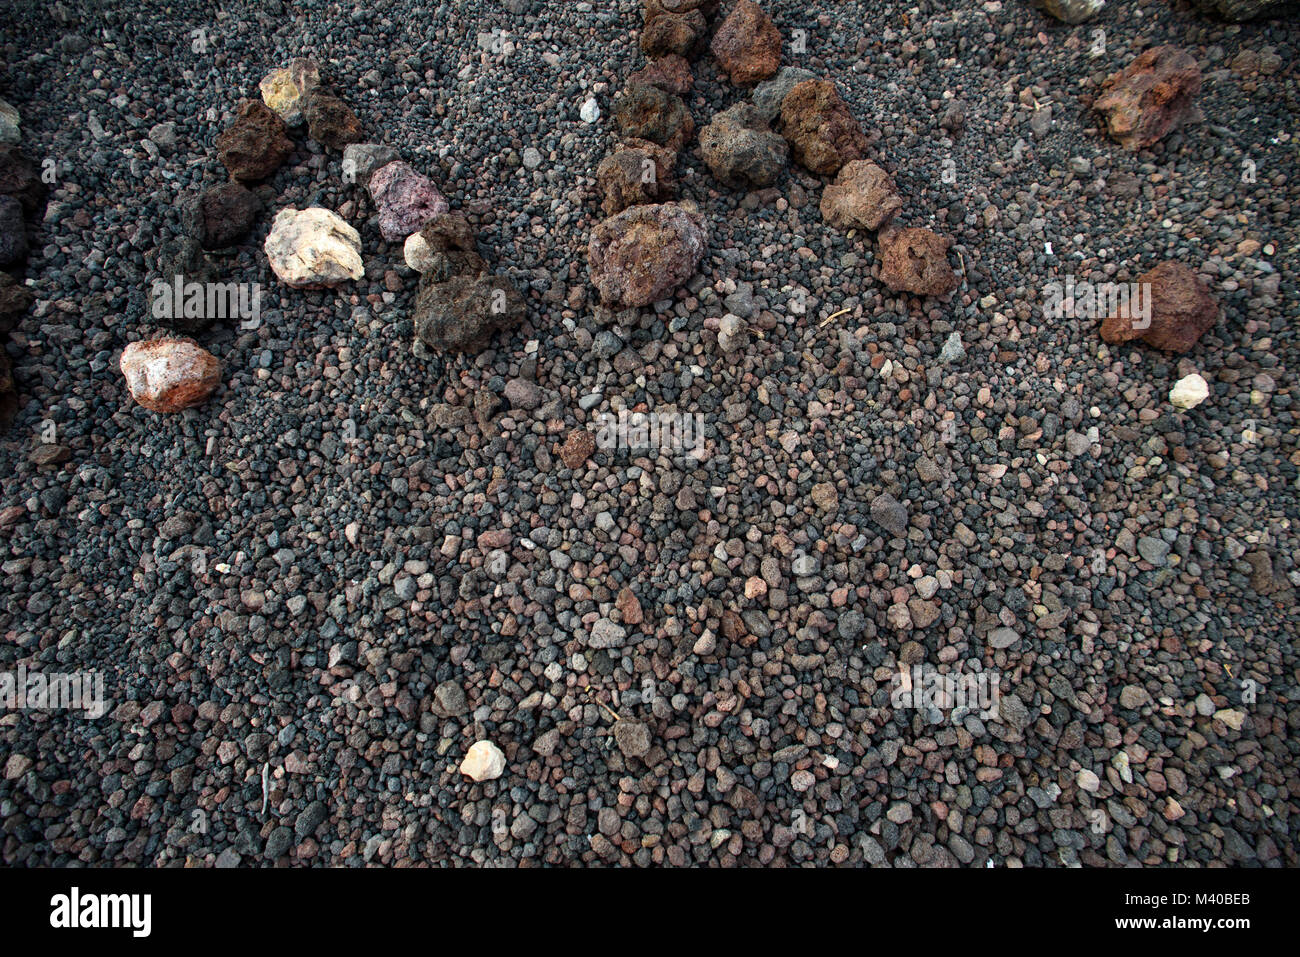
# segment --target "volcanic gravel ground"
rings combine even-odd
[[[1068,28],[1020,2],[765,2],[787,42],[783,60],[836,81],[907,201],[898,221],[951,234],[962,285],[950,303],[891,294],[879,281],[874,239],[828,227],[818,211],[822,181],[789,167],[771,190],[745,194],[714,182],[692,142],[679,159],[680,196],[697,203],[711,231],[702,270],[674,300],[617,315],[594,305],[585,246],[599,215],[594,168],[613,145],[612,96],[641,65],[639,2],[231,3],[18,3],[2,13],[3,97],[21,110],[25,152],[60,165],[25,274],[38,301],[7,342],[23,406],[0,445],[1,668],[103,672],[110,713],[99,720],[44,710],[0,714],[0,859],[9,864],[496,863],[1040,865],[1297,864],[1297,407],[1297,57],[1296,20],[1225,26],[1166,0],[1110,3],[1094,22]],[[212,143],[269,70],[312,55],[368,131],[434,179],[477,229],[486,258],[526,294],[530,318],[477,356],[443,358],[411,348],[415,275],[379,233],[365,190],[342,181],[339,157],[294,131],[295,154],[258,192],[268,206],[253,235],[221,259],[224,279],[263,283],[261,328],[225,324],[198,338],[225,363],[224,384],[203,407],[163,417],[131,404],[116,362],[125,343],[157,333],[148,308],[154,247],[180,231],[181,197],[226,180]],[[1128,281],[1165,258],[1201,271],[1223,307],[1220,321],[1185,358],[1100,342],[1095,319],[1044,320],[1042,286],[1065,276]],[[1203,64],[1202,118],[1136,155],[1103,138],[1087,107],[1103,78],[1155,43],[1183,45]],[[338,211],[362,232],[366,278],[331,292],[293,292],[275,279],[260,248],[276,209],[314,204]],[[557,454],[568,433],[619,407],[704,414],[706,461],[609,449],[570,471]],[[892,707],[890,679],[911,664],[1000,676],[998,717]],[[703,54],[687,101],[697,125],[743,97]],[[469,745],[484,737],[505,751],[505,776],[477,785],[457,772]],[[1211,383],[1208,401],[1182,413],[1166,400],[1174,380],[1195,369]],[[732,356],[717,349],[715,323],[727,311],[750,319],[750,345]],[[525,401],[482,427],[471,414],[481,390],[499,397],[512,379]],[[910,524],[897,536],[871,518],[881,493],[902,502]],[[176,123],[175,151],[161,156],[145,138],[157,123]],[[50,420],[67,460],[31,459]],[[968,113],[958,137],[939,125],[952,96]],[[578,111],[593,93],[603,115],[588,125]],[[955,330],[965,356],[938,359]],[[789,52],[794,29],[807,30],[807,53]]]

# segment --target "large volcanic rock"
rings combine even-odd
[[[498,330],[517,326],[526,316],[526,307],[523,297],[508,279],[488,274],[472,275],[456,275],[442,282],[432,281],[427,273],[420,283],[412,315],[416,336],[429,347],[444,352],[468,352],[481,350]]]
[[[12,196],[19,201],[26,216],[35,217],[43,210],[47,192],[36,166],[32,160],[15,147],[0,146],[0,195]]]
[[[310,137],[330,149],[343,150],[347,145],[362,141],[364,137],[360,121],[350,107],[340,98],[322,89],[310,89],[302,98],[302,114],[307,123]]]
[[[667,297],[692,276],[705,251],[706,235],[703,220],[699,215],[673,203],[632,207],[598,225],[591,235],[589,246],[589,267],[592,280],[606,304],[624,307],[644,306]]]
[[[1200,88],[1202,80],[1200,69],[1192,55],[1174,46],[1165,45],[1148,49],[1137,57],[1123,70],[1110,76],[1102,85],[1102,95],[1095,101],[1093,109],[1100,114],[1108,134],[1127,149],[1135,150],[1151,146],[1191,115],[1193,98]]]
[[[791,145],[795,160],[814,173],[828,176],[836,174],[845,163],[867,157],[868,147],[866,136],[832,82],[821,80],[808,80],[795,85],[781,103],[781,131]]]
[[[471,226],[462,213],[453,211],[439,215],[424,225],[420,231],[408,237],[404,246],[404,256],[409,267],[427,277],[431,282],[441,282],[457,275],[477,276],[488,271],[487,263],[478,252],[476,236]]]
[[[181,207],[182,222],[188,234],[205,249],[212,250],[233,246],[250,231],[263,208],[262,203],[254,193],[238,182],[231,182],[214,187],[186,200]]]
[[[364,270],[360,252],[360,236],[356,230],[334,212],[318,207],[311,207],[303,210],[285,208],[278,213],[264,244],[264,250],[275,274],[288,285],[295,288],[331,287],[343,282],[362,278]]]
[[[249,100],[241,104],[235,120],[215,141],[219,159],[235,179],[246,181],[262,180],[271,175],[293,151],[293,144],[287,135],[287,126],[281,117],[260,100]]]
[[[691,5],[689,0],[646,0],[644,7],[644,24],[640,41],[641,48],[647,57],[659,57],[671,55],[687,56],[698,46],[707,32],[706,4]]]
[[[369,182],[369,189],[379,213],[379,227],[384,238],[391,242],[401,242],[433,218],[448,211],[450,205],[433,182],[400,159],[373,172]]]
[[[782,37],[766,12],[751,0],[739,0],[714,35],[710,49],[722,69],[734,84],[751,84],[772,77],[780,67]]]
[[[878,236],[882,262],[880,278],[894,292],[904,291],[926,296],[946,296],[957,288],[960,282],[948,261],[946,253],[952,242],[949,238],[923,228],[901,228],[890,226],[880,232]]]
[[[629,84],[614,106],[614,119],[623,136],[651,141],[674,151],[679,151],[694,133],[694,122],[682,98],[656,87],[642,84]]]
[[[753,104],[742,102],[715,116],[710,124],[700,131],[700,144],[703,158],[715,177],[728,186],[764,187],[772,183],[786,163],[789,151],[786,141],[779,135],[771,131]]]
[[[602,198],[602,209],[607,216],[612,216],[631,206],[658,203],[671,198],[674,190],[673,170],[676,160],[675,153],[647,140],[633,139],[626,141],[618,150],[602,159],[597,168],[597,186]]]
[[[1218,319],[1219,307],[1211,293],[1190,268],[1173,261],[1165,261],[1137,278],[1138,284],[1150,284],[1142,295],[1149,296],[1150,310],[1149,319],[1133,316],[1121,308],[1119,313],[1104,320],[1101,329],[1101,337],[1109,343],[1121,343],[1138,339],[1153,347],[1170,352],[1187,352]]]
[[[868,160],[856,160],[843,166],[835,182],[825,188],[820,206],[823,217],[828,223],[839,228],[864,228],[875,231],[891,220],[904,206],[893,180],[885,170]]]

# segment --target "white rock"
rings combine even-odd
[[[601,113],[597,100],[593,97],[586,100],[583,104],[580,110],[580,116],[583,121],[589,124],[595,123],[600,117]]]
[[[362,279],[364,272],[360,251],[360,237],[357,231],[332,211],[317,207],[301,210],[286,208],[278,213],[263,248],[275,274],[288,285],[295,288],[316,288],[336,285],[344,281]]]
[[[1176,382],[1169,394],[1169,400],[1177,408],[1186,410],[1194,408],[1206,399],[1209,394],[1208,383],[1199,373],[1193,373]]]
[[[1100,784],[1100,779],[1096,773],[1088,769],[1081,769],[1078,773],[1076,780],[1079,787],[1086,792],[1094,793],[1099,790]]]
[[[473,744],[459,767],[460,772],[478,782],[497,779],[504,773],[506,763],[504,754],[493,742],[481,740]]]
[[[432,250],[428,243],[418,231],[408,236],[404,244],[404,258],[408,267],[422,274],[428,270],[432,264],[431,260]]]

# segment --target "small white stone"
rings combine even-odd
[[[431,261],[432,251],[428,243],[420,233],[416,232],[407,237],[404,244],[404,258],[408,267],[422,274],[427,271],[432,265]]]
[[[1094,793],[1099,790],[1100,784],[1100,780],[1097,774],[1088,769],[1081,769],[1077,776],[1077,783],[1080,788],[1087,792]]]
[[[601,112],[598,104],[595,98],[591,97],[584,102],[580,110],[580,116],[583,121],[589,124],[595,123],[600,118]]]
[[[492,780],[501,777],[505,769],[505,755],[492,741],[480,740],[472,745],[461,764],[459,770],[477,782]]]
[[[1208,383],[1199,373],[1193,373],[1176,382],[1169,394],[1169,400],[1177,408],[1187,410],[1194,408],[1206,399],[1209,394]]]

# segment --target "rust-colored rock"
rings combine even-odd
[[[616,608],[620,611],[622,623],[626,625],[636,625],[643,622],[643,613],[638,599],[630,587],[625,586],[619,591],[615,604]]]
[[[832,82],[823,80],[807,80],[794,86],[784,99],[781,106],[781,131],[791,146],[795,160],[814,173],[830,176],[835,174],[848,162],[866,158],[868,147],[866,136]]]
[[[1201,87],[1201,73],[1194,56],[1170,44],[1149,49],[1134,59],[1125,69],[1110,76],[1102,85],[1102,93],[1092,108],[1100,114],[1108,134],[1127,149],[1134,150],[1152,146],[1191,114],[1193,98]]]
[[[944,296],[953,292],[960,283],[946,256],[951,239],[924,228],[900,228],[891,226],[880,232],[879,239],[882,264],[880,278],[893,291],[928,296]]]
[[[308,124],[308,131],[311,138],[331,149],[341,150],[349,144],[362,142],[364,135],[360,121],[350,107],[339,97],[320,89],[311,89],[303,98],[302,113]]]
[[[1101,336],[1107,343],[1121,343],[1137,339],[1157,349],[1179,353],[1188,351],[1218,319],[1219,307],[1211,293],[1192,270],[1180,263],[1166,260],[1137,278],[1138,284],[1145,287],[1141,293],[1150,305],[1149,319],[1133,318],[1125,308],[1102,322]]]
[[[710,48],[721,68],[735,84],[743,85],[752,84],[772,77],[780,67],[782,38],[768,14],[752,0],[739,0],[715,34]]]
[[[688,60],[674,53],[650,62],[645,68],[631,74],[628,79],[628,83],[637,83],[652,86],[683,97],[693,88],[694,79]]]
[[[173,413],[200,404],[208,398],[221,382],[221,364],[217,358],[188,338],[165,338],[129,343],[122,353],[120,367],[132,398],[143,407],[159,413]]]
[[[631,206],[657,203],[672,197],[674,190],[673,170],[676,162],[676,154],[650,141],[632,138],[601,161],[597,168],[597,185],[602,197],[601,209],[610,217]]]
[[[576,470],[584,466],[587,461],[596,450],[596,438],[592,433],[584,429],[576,429],[569,434],[560,451],[560,456],[566,467],[572,470]]]
[[[893,180],[885,170],[868,160],[856,160],[843,166],[834,184],[827,186],[823,193],[820,208],[825,221],[838,228],[865,228],[874,231],[893,219],[903,204]]]
[[[698,214],[673,203],[632,207],[598,225],[591,235],[588,252],[591,277],[605,303],[626,308],[645,306],[669,296],[692,276],[705,251],[706,237],[703,220]]]
[[[235,179],[246,181],[262,180],[271,175],[293,151],[293,144],[287,135],[287,126],[281,117],[260,100],[249,100],[241,104],[235,121],[215,141],[219,159]]]

